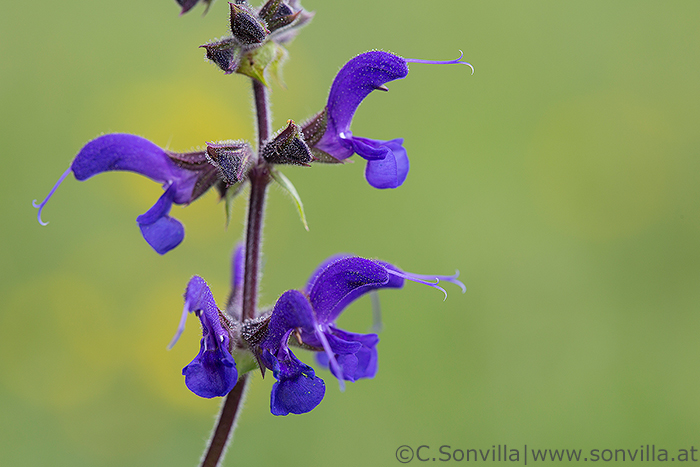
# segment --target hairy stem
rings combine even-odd
[[[268,91],[265,85],[253,78],[253,87],[255,104],[257,121],[258,139],[258,150],[260,150],[264,142],[269,139],[271,132],[271,116],[268,97]]]
[[[201,462],[201,467],[217,467],[222,459],[228,444],[231,440],[233,431],[236,421],[244,400],[249,378],[249,373],[245,373],[238,381],[235,387],[227,396],[221,407],[221,411],[208,446],[206,453]]]
[[[254,318],[256,310],[261,249],[265,202],[267,187],[270,181],[270,176],[267,164],[260,156],[262,145],[270,137],[271,129],[271,118],[267,87],[257,80],[252,79],[256,114],[258,141],[258,158],[257,165],[249,172],[249,179],[251,184],[246,233],[246,251],[242,314],[243,321]]]
[[[264,219],[264,212],[267,189],[271,179],[268,164],[259,156],[256,166],[249,173],[250,189],[245,244],[245,263],[242,308],[242,320],[255,318],[258,296],[262,234]],[[241,407],[249,377],[248,373],[241,376],[233,390],[228,394],[222,406],[218,420],[205,454],[200,467],[217,467],[221,461],[227,446],[232,436],[232,432]],[[252,80],[254,93],[258,138],[258,151],[259,154],[263,144],[271,135],[271,122],[267,88],[256,80]]]
[[[246,234],[245,265],[243,295],[242,320],[254,318],[257,304],[258,280],[262,241],[262,234],[266,193],[270,178],[268,167],[264,163],[250,171],[250,183],[251,183]]]

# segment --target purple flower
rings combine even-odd
[[[270,408],[273,415],[286,415],[290,413],[300,414],[309,412],[319,404],[325,395],[325,384],[322,379],[316,376],[313,369],[299,360],[286,345],[293,330],[298,327],[313,328],[313,319],[308,310],[306,298],[298,291],[291,290],[284,293],[276,303],[268,325],[268,337],[262,344],[262,361],[269,368],[273,370],[273,374],[277,381],[272,387]]]
[[[219,180],[219,170],[209,163],[204,152],[177,154],[162,149],[144,138],[129,134],[107,134],[99,137],[91,141],[83,147],[73,161],[70,167],[60,178],[44,201],[38,204],[34,200],[34,206],[39,209],[38,220],[42,225],[47,225],[41,218],[41,211],[63,180],[72,172],[77,180],[83,181],[99,173],[116,170],[136,172],[162,184],[165,192],[147,212],[136,218],[144,238],[153,249],[160,254],[164,254],[177,246],[184,239],[184,228],[178,220],[169,216],[172,204],[188,204],[200,196]]]
[[[351,122],[355,112],[363,99],[375,90],[387,91],[385,83],[408,76],[408,62],[442,64],[463,63],[472,66],[459,60],[463,57],[450,61],[434,61],[406,59],[390,53],[381,51],[371,51],[357,56],[346,63],[336,76],[331,87],[326,108],[327,114],[327,124],[323,135],[313,148],[342,161],[356,153],[368,161],[365,174],[367,180],[374,188],[396,188],[404,182],[409,170],[409,163],[402,138],[385,141],[354,136],[350,130]]]
[[[201,322],[203,335],[198,355],[182,370],[186,386],[194,393],[201,397],[210,398],[227,395],[234,387],[238,379],[236,364],[230,352],[230,335],[229,330],[222,326],[222,322],[229,326],[228,322],[218,308],[213,298],[211,291],[205,281],[200,276],[194,276],[188,284],[185,294],[185,304],[178,331],[167,348],[172,348],[182,334],[188,313],[193,312],[197,315]]]
[[[402,288],[406,279],[429,285],[444,291],[436,282],[427,282],[427,279],[444,280],[455,283],[464,289],[464,285],[454,276],[424,276],[406,273],[388,263],[356,257],[334,257],[323,263],[311,277],[304,290],[289,290],[278,299],[270,317],[267,337],[261,345],[264,364],[272,369],[278,381],[272,388],[271,408],[272,414],[304,413],[310,411],[322,400],[325,390],[322,380],[316,376],[311,368],[298,360],[288,347],[290,336],[305,348],[324,352],[319,360],[329,366],[332,373],[342,382],[374,377],[377,371],[377,353],[376,346],[379,340],[377,334],[360,334],[348,332],[337,327],[335,321],[345,308],[353,301],[370,291],[385,288]]]

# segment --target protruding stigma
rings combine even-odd
[[[44,207],[60,185],[72,170],[70,166],[63,174],[56,183],[50,192],[47,196],[41,203],[37,204],[37,200],[32,200],[33,207],[37,208],[38,210],[37,218],[39,223],[44,226],[49,223],[42,221],[41,216],[42,211]]]
[[[393,274],[404,279],[430,286],[444,292],[444,301],[447,297],[447,293],[443,288],[438,285],[440,281],[444,281],[452,283],[460,287],[465,294],[466,290],[466,286],[462,282],[457,279],[459,275],[458,269],[455,274],[451,276],[425,275],[409,273],[388,269],[387,270],[388,273]]]
[[[442,61],[425,60],[419,59],[408,59],[404,58],[405,61],[408,62],[428,64],[455,64],[459,63],[467,65],[471,68],[471,74],[474,75],[474,67],[469,63],[461,60],[463,57],[463,53],[460,49],[460,55],[456,60]]]
[[[178,327],[174,336],[168,345],[166,350],[171,350],[179,339],[185,329],[185,325],[189,311],[189,302],[186,300],[183,310],[180,321]]]

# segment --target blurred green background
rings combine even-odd
[[[411,272],[449,274],[458,267],[469,290],[463,295],[449,284],[447,302],[438,291],[412,283],[400,291],[381,291],[384,319],[377,378],[350,384],[342,394],[328,372],[318,370],[327,383],[326,399],[310,414],[277,418],[269,413],[271,378],[255,376],[226,465],[397,465],[394,452],[399,445],[486,449],[499,444],[545,448],[634,449],[647,443],[673,450],[700,446],[700,131],[700,38],[698,1],[589,1],[583,2],[304,0],[318,15],[289,48],[285,90],[273,83],[275,130],[290,118],[300,122],[323,107],[334,74],[350,57],[376,47],[414,58],[444,60],[456,57],[459,48],[476,68],[411,64],[409,78],[388,84],[391,92],[371,94],[355,115],[354,134],[377,139],[405,138],[412,169],[404,186],[396,190],[374,190],[363,180],[364,163],[284,169],[304,199],[311,232],[305,232],[287,195],[271,189],[265,233],[262,303],[272,303],[284,290],[302,287],[315,265],[333,253],[348,252],[387,260]],[[212,140],[254,137],[249,84],[242,76],[226,76],[204,61],[200,45],[227,32],[227,4],[218,0],[203,19],[201,6],[182,18],[174,1],[43,1],[7,2],[0,18],[0,143],[3,153],[0,255],[0,466],[193,466],[198,461],[220,401],[196,398],[186,388],[180,370],[199,350],[199,325],[192,317],[179,344],[169,353],[165,348],[178,324],[184,287],[193,273],[207,278],[220,304],[227,296],[231,250],[240,237],[245,203],[239,200],[229,229],[224,230],[224,210],[214,193],[172,213],[187,226],[182,246],[160,258],[142,239],[134,220],[163,192],[157,184],[131,173],[103,174],[80,184],[70,176],[43,212],[49,226],[38,226],[31,199],[42,199],[84,143],[104,132],[132,132],[180,152]],[[340,321],[352,331],[366,332],[371,324],[371,303],[364,297]]]

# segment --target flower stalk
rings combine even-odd
[[[200,465],[203,467],[217,467],[222,459],[227,447],[231,440],[234,428],[244,401],[249,381],[249,372],[240,377],[235,387],[226,397],[221,407],[221,410],[215,427]]]
[[[248,213],[245,244],[246,250],[243,297],[242,321],[254,318],[256,311],[263,224],[267,187],[271,179],[268,166],[264,159],[258,155],[257,166],[250,171],[249,178],[251,187],[248,208]],[[264,143],[269,138],[271,131],[271,119],[267,88],[257,80],[253,79],[253,87],[256,115],[258,139],[258,153],[260,153]]]
[[[250,195],[248,209],[248,216],[245,241],[246,249],[244,280],[242,317],[243,321],[254,318],[257,304],[257,296],[259,276],[259,272],[265,204],[267,190],[270,180],[269,170],[266,163],[262,161],[259,166],[252,170],[250,176]]]
[[[268,95],[268,91],[265,85],[256,79],[253,79],[253,88],[255,105],[258,136],[258,149],[260,150],[263,146],[264,142],[269,139],[271,132],[271,116]]]
[[[259,269],[262,243],[262,234],[267,188],[271,179],[268,165],[262,157],[258,157],[257,164],[249,173],[250,189],[245,244],[245,258],[242,315],[242,321],[254,318],[257,305],[260,273]],[[227,395],[221,407],[219,416],[200,467],[217,467],[232,436],[235,422],[240,414],[247,384],[249,380],[249,373],[241,375],[234,389]],[[267,88],[257,80],[253,79],[253,86],[258,136],[258,153],[271,134],[271,119]]]

